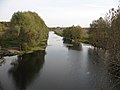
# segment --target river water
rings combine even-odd
[[[31,54],[21,55],[23,56],[17,56],[3,57],[5,58],[5,62],[0,66],[0,90],[120,90],[120,78],[116,78],[114,75],[109,73],[112,69],[110,68],[106,65],[104,63],[108,56],[107,53],[101,50],[95,50],[92,46],[85,44],[81,44],[80,46],[76,47],[72,45],[67,43],[63,43],[63,38],[59,36],[58,36],[52,32],[50,32],[49,35],[48,45],[45,51],[41,51],[35,52]]]

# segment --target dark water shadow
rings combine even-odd
[[[0,81],[0,90],[4,90],[3,89]]]
[[[38,51],[33,53],[27,54],[23,54],[25,55],[18,56],[18,58],[17,62],[15,62],[13,63],[13,67],[9,69],[9,73],[12,77],[17,89],[20,90],[26,90],[27,86],[31,84],[37,76],[39,76],[40,71],[42,68],[44,64],[45,52],[46,51]]]

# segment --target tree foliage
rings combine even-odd
[[[109,24],[101,17],[97,20],[95,20],[91,23],[93,24],[90,24],[89,36],[89,40],[90,44],[92,44],[94,46],[106,49],[107,46],[108,36]]]
[[[110,44],[109,48],[112,53],[113,54],[117,57],[115,59],[119,61],[120,61],[120,8],[116,9],[118,10],[112,9],[109,11],[109,18],[108,16],[110,24],[109,38],[109,46]]]
[[[31,49],[35,47],[40,47],[44,40],[45,42],[48,37],[48,31],[47,27],[44,22],[38,15],[37,13],[32,12],[28,11],[30,12],[20,12],[14,13],[14,15],[12,17],[11,22],[11,26],[13,29],[12,28],[13,32],[13,34],[14,32],[16,36],[17,34],[17,36],[16,40],[17,38],[19,42],[19,46],[20,46],[22,50],[27,50]]]
[[[83,33],[84,33],[83,29],[79,26],[71,26],[73,27],[68,27],[63,30],[63,37],[65,37],[65,38],[74,40],[76,42],[80,42],[80,41],[83,37]]]
[[[109,51],[113,53],[111,55],[113,56],[114,55],[115,60],[118,60],[119,62],[120,54],[120,8],[119,8],[116,10],[113,8],[109,10],[109,14],[108,12],[107,15],[106,14],[105,19],[101,18],[97,19],[99,20],[95,20],[91,23],[93,24],[90,24],[89,39],[90,43],[94,46],[109,50]]]
[[[48,37],[48,29],[46,25],[43,20],[39,17],[37,13],[28,11],[29,12],[17,12],[13,14],[10,24],[10,30],[7,30],[7,32],[5,32],[4,37],[5,40],[12,42],[14,42],[13,45],[14,46],[16,45],[18,47],[22,50],[24,51],[33,50],[36,48],[40,48],[42,45],[43,47],[46,46],[47,41]]]

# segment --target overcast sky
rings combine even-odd
[[[118,1],[120,0],[0,0],[0,21],[9,21],[11,18],[14,12],[21,11],[33,11],[38,13],[42,18],[48,26],[64,26],[79,25],[83,27],[87,27],[92,21],[93,20],[97,19],[101,16],[104,16],[109,10],[110,9],[114,7],[115,9],[118,5]]]

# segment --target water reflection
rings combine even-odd
[[[80,44],[80,50],[79,48],[75,48],[73,43],[65,41],[64,40],[64,45],[62,39],[62,38],[56,35],[52,32],[50,32],[49,37],[48,45],[51,45],[46,48],[47,53],[46,57],[45,55],[45,51],[37,52],[31,54],[20,56],[19,56],[17,60],[17,56],[11,57],[6,57],[6,63],[1,66],[0,69],[0,79],[3,90],[120,90],[120,66],[119,62],[120,58],[118,54],[113,54],[114,52],[110,53],[110,52],[99,49],[94,48],[89,45],[84,44]],[[13,64],[12,60],[17,61],[19,61],[14,63]],[[44,62],[44,55],[45,56],[45,65]],[[12,61],[12,65],[10,64]],[[9,69],[9,74],[8,72]]]
[[[0,81],[0,90],[2,90],[2,86]]]
[[[109,86],[110,81],[109,83],[109,77],[107,75],[107,68],[104,63],[105,57],[105,51],[98,49],[94,48],[93,50],[93,48],[89,48],[88,52],[89,54],[88,53],[89,61],[89,71],[91,72],[90,77],[91,84],[89,85],[93,86],[93,88],[92,86],[93,90],[110,90],[109,88],[110,84]]]
[[[111,57],[111,56],[110,52],[102,50],[103,49],[97,49],[93,48],[95,49],[89,49],[89,58],[90,60],[89,65],[89,70],[90,68],[92,72],[93,69],[96,73],[96,76],[95,74],[92,76],[90,77],[94,77],[93,81],[95,81],[93,87],[95,84],[95,88],[98,90],[98,89],[101,90],[120,90],[120,65],[116,66],[118,65],[114,65],[118,63],[118,61],[117,63],[112,57],[113,57],[115,57],[115,55],[111,55],[113,56]],[[90,63],[94,63],[92,64],[94,65],[90,66],[91,65]]]
[[[108,72],[110,77],[111,83],[115,83],[112,85],[111,85],[114,90],[120,90],[120,54],[117,54],[119,53],[109,51],[108,60],[107,62],[106,60],[106,64],[108,68]]]
[[[27,86],[31,83],[32,83],[34,79],[38,76],[39,76],[38,73],[42,69],[44,62],[45,51],[37,51],[39,52],[30,53],[32,54],[27,54],[19,56],[17,61],[19,62],[17,64],[16,61],[14,65],[13,63],[13,67],[9,69],[9,74],[12,75],[14,81],[17,88],[17,89],[22,90],[26,90]]]

